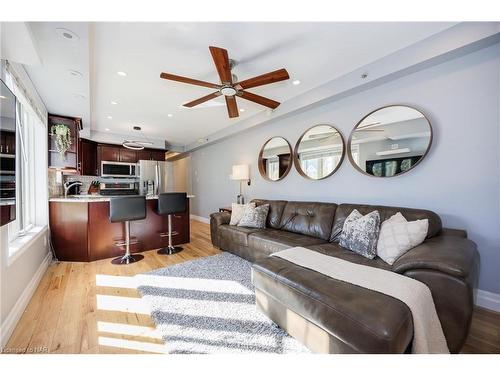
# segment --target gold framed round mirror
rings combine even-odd
[[[430,122],[424,114],[415,108],[404,105],[389,105],[375,110],[363,117],[357,124],[351,133],[348,144],[348,156],[351,163],[356,169],[365,175],[379,177],[394,177],[405,173],[415,168],[425,157],[429,151],[432,143],[433,134]]]
[[[278,181],[284,178],[290,171],[292,164],[292,148],[288,141],[284,137],[275,136],[265,142],[260,151],[258,161],[259,172],[266,180],[273,181]]]
[[[343,136],[334,126],[327,124],[318,124],[310,128],[303,133],[295,145],[294,154],[294,161],[295,167],[301,176],[314,180],[319,180],[327,178],[334,174],[341,165],[345,155],[345,144]]]

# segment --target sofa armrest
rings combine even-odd
[[[210,214],[210,224],[211,240],[214,247],[219,247],[218,231],[218,227],[225,224],[229,224],[230,222],[231,214],[228,212],[219,212],[215,213]]]
[[[465,279],[476,275],[470,275],[475,272],[479,256],[475,243],[465,238],[452,235],[441,235],[431,238],[409,251],[398,259],[393,265],[393,271],[402,274],[409,270],[421,269],[436,270],[452,276]]]

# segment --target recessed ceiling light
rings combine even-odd
[[[241,112],[245,112],[245,109],[244,108],[240,108],[239,111]]]
[[[105,128],[105,131],[110,131],[110,129],[109,128]]]
[[[171,118],[172,116],[173,118],[173,114],[168,113],[170,114],[166,115]]]
[[[75,70],[70,70],[68,71],[70,75],[76,78],[82,78],[83,76],[84,75],[80,72]]]
[[[118,103],[115,101],[111,101],[112,106],[113,105],[117,105]]]
[[[294,85],[298,85],[302,82],[299,80],[293,80],[292,83]]]
[[[108,119],[112,119],[112,116],[107,116]]]
[[[60,37],[66,39],[64,40],[77,41],[81,38],[77,35],[77,34],[72,31],[68,29],[62,28],[56,28],[56,32]]]
[[[122,71],[118,71],[117,73],[119,76],[126,77],[127,75],[127,73]]]

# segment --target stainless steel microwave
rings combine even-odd
[[[128,163],[108,161],[101,161],[101,177],[138,177],[138,168],[137,164],[133,163]]]

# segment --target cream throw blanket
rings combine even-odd
[[[332,278],[346,282],[391,296],[401,301],[407,305],[412,313],[414,330],[412,352],[419,354],[450,353],[435,308],[431,293],[428,287],[420,281],[392,272],[372,267],[360,265],[300,247],[295,247],[271,254],[303,267],[316,271]]]

